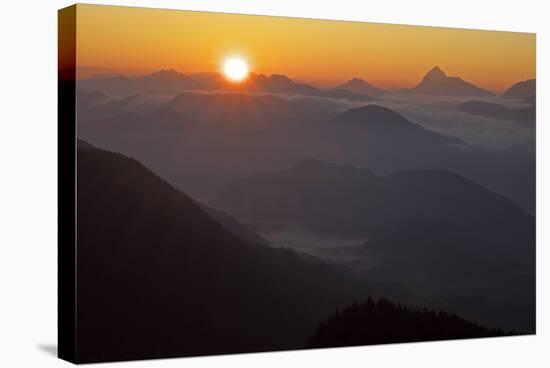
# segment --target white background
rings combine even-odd
[[[48,0],[27,1],[4,0],[0,24],[0,275],[0,367],[62,367],[70,364],[55,358],[57,311],[57,163],[56,81],[57,75],[57,9],[72,4],[66,1]],[[537,271],[537,336],[363,347],[297,352],[252,354],[202,358],[176,359],[115,363],[122,367],[261,367],[335,367],[395,366],[404,367],[549,367],[550,331],[548,312],[548,272],[543,265],[550,266],[546,248],[550,239],[548,227],[549,196],[544,189],[550,188],[548,169],[549,160],[548,97],[550,66],[550,37],[548,12],[543,1],[461,0],[367,1],[334,0],[329,2],[299,0],[215,1],[113,1],[99,3],[231,12],[394,23],[537,32],[537,78],[538,82],[537,151]]]

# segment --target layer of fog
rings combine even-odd
[[[511,120],[497,120],[469,114],[458,110],[459,106],[463,103],[472,100],[472,98],[461,98],[426,96],[388,95],[379,104],[399,112],[410,120],[426,128],[442,134],[453,136],[461,139],[471,145],[488,149],[501,149],[521,145],[531,145],[535,139],[535,131],[524,127]],[[476,100],[495,103],[511,108],[525,107],[529,105],[496,98],[485,98]]]
[[[404,94],[387,94],[376,99],[372,103],[387,107],[401,114],[410,120],[428,129],[447,135],[459,138],[470,145],[487,149],[505,149],[511,147],[527,145],[533,145],[535,140],[535,130],[526,128],[513,121],[493,119],[474,115],[457,110],[462,103],[473,100],[470,98],[410,95]],[[305,96],[294,94],[271,94],[296,103],[308,116],[320,119],[329,119],[348,109],[366,105],[365,103],[351,102],[347,100],[322,97]],[[170,101],[175,95],[148,95],[127,96],[130,101],[122,111],[142,113],[156,109]],[[519,108],[529,106],[525,104],[501,99],[496,98],[480,98],[476,100],[500,104],[508,108]],[[233,93],[225,91],[194,91],[193,93],[213,94],[220,93]],[[248,93],[254,95],[265,95],[268,93]]]

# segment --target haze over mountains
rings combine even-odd
[[[77,221],[60,239],[61,289],[66,295],[60,326],[60,356],[79,363],[245,353],[360,345],[536,334],[536,38],[534,34],[297,19],[81,5],[65,9],[68,47],[59,47],[59,165],[77,173],[59,181],[64,194],[75,201],[65,214]],[[78,16],[76,55],[73,20],[75,8]],[[67,141],[76,134],[76,148]]]
[[[110,76],[101,76],[85,79],[80,81],[79,86],[81,89],[90,91],[97,90],[102,91],[113,96],[122,96],[139,93],[166,94],[177,93],[186,90],[193,90],[201,88],[201,84],[190,77],[174,70],[164,70],[164,69],[150,74],[138,77],[127,77],[122,75]]]
[[[86,147],[78,149],[78,190],[79,212],[78,221],[79,271],[79,354],[81,362],[162,356],[211,354],[291,348],[304,345],[318,320],[341,302],[351,301],[360,289],[351,278],[346,286],[346,276],[319,263],[309,262],[292,253],[243,242],[233,236],[217,223],[191,199],[148,171],[139,163],[120,155]],[[109,338],[112,329],[119,334],[116,341]],[[313,303],[317,297],[325,298],[326,304]]]
[[[211,214],[189,197],[150,172],[138,162],[118,154],[97,149],[87,143],[78,141],[78,263],[79,342],[78,361],[83,362],[229,353],[304,348],[318,325],[336,309],[371,296],[385,295],[403,302],[420,302],[413,294],[385,283],[373,282],[348,270],[293,251],[247,242],[227,231]]]
[[[503,105],[495,103],[472,100],[464,103],[459,106],[460,110],[474,115],[478,115],[499,120],[512,120],[523,126],[534,129],[535,128],[536,112],[536,107],[532,106],[515,108],[508,108]]]
[[[233,185],[221,194],[213,203],[219,208],[225,208],[242,218],[264,220],[291,221],[305,221],[301,224],[315,231],[338,235],[365,235],[382,226],[390,228],[413,221],[436,221],[447,222],[472,229],[482,220],[485,227],[477,230],[482,232],[484,238],[494,237],[501,242],[516,242],[515,236],[506,231],[519,232],[520,238],[528,234],[533,224],[532,218],[509,200],[451,172],[440,170],[411,170],[380,177],[367,170],[356,169],[352,166],[332,164],[314,159],[307,159],[284,171],[259,173]],[[504,224],[506,229],[494,231]],[[503,252],[511,248],[502,246]],[[338,217],[333,217],[334,213],[342,214]],[[499,217],[491,217],[495,213],[499,213]]]
[[[146,98],[142,94],[85,105],[80,103],[80,133],[82,137],[107,148],[119,151],[142,160],[181,188],[203,199],[208,199],[217,189],[237,178],[248,175],[258,169],[287,167],[301,158],[313,156],[330,161],[363,165],[381,174],[414,168],[433,168],[450,169],[511,198],[526,208],[532,209],[534,190],[530,182],[518,180],[534,169],[527,156],[509,162],[501,158],[503,153],[475,148],[458,138],[437,133],[409,120],[392,110],[378,105],[355,107],[336,99],[302,97],[286,98],[282,95],[260,94],[240,92],[187,92],[172,96]],[[216,171],[227,174],[227,183],[222,179],[205,185],[204,180]],[[529,120],[529,110],[519,110],[515,118]],[[206,158],[201,152],[206,144],[215,147]],[[143,144],[156,149],[143,149]]]
[[[509,200],[451,172],[438,170],[412,170],[380,177],[367,170],[307,159],[287,170],[259,173],[233,185],[221,194],[211,205],[226,210],[250,223],[272,223],[281,226],[297,224],[312,232],[335,238],[367,238],[363,245],[368,255],[368,271],[372,278],[400,283],[420,294],[434,298],[439,295],[455,296],[455,304],[442,302],[445,308],[477,320],[491,321],[492,325],[522,330],[534,328],[534,320],[512,319],[509,314],[521,310],[523,316],[534,304],[533,274],[534,260],[534,219]],[[474,312],[467,299],[469,293],[483,295],[486,310]],[[510,309],[498,304],[500,300],[508,300]],[[466,267],[469,275],[463,274]]]
[[[93,305],[82,326],[104,339],[103,347],[87,342],[88,355],[113,353],[117,343],[104,338],[111,324],[128,331],[125,352],[130,357],[141,343],[134,338],[139,328],[151,329],[159,342],[147,354],[175,354],[183,338],[189,355],[305,347],[321,321],[325,321],[335,310],[372,295],[443,310],[491,328],[530,333],[535,330],[534,295],[535,203],[534,106],[523,98],[535,90],[511,87],[513,99],[497,96],[459,78],[447,76],[440,68],[432,69],[418,86],[406,91],[385,91],[356,77],[330,90],[296,82],[283,75],[251,74],[246,82],[233,85],[217,73],[183,74],[168,70],[137,78],[105,77],[78,81],[78,136],[98,148],[79,143],[79,193],[86,212],[82,217],[87,255],[82,270],[90,285],[101,263],[100,279],[112,281],[107,288],[81,297]],[[175,301],[163,311],[123,286],[135,278],[154,299]],[[469,136],[506,142],[498,146],[475,144]],[[141,306],[125,316],[125,296]],[[119,311],[100,301],[106,296],[123,305]],[[115,270],[126,256],[125,275],[115,279]],[[152,320],[136,324],[150,309],[156,311]],[[489,330],[473,330],[460,323],[474,337]],[[239,330],[244,336],[229,341],[230,332]],[[159,274],[141,272],[164,264]],[[106,265],[98,255],[113,255]],[[107,226],[121,220],[120,228]],[[165,333],[161,326],[175,326]]]

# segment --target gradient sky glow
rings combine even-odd
[[[449,75],[458,76],[483,88],[500,91],[520,80],[535,78],[536,34],[393,25],[369,23],[182,11],[125,7],[77,5],[77,66],[106,68],[124,72],[143,73],[169,68],[185,73],[220,71],[223,60],[231,56],[240,56],[247,60],[252,71],[269,75],[275,73],[284,74],[294,79],[324,86],[340,84],[353,77],[362,78],[377,86],[388,88],[401,88],[414,86],[431,67],[438,65]]]

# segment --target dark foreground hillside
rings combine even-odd
[[[344,270],[311,259],[307,260],[291,251],[272,248],[243,241],[228,232],[194,201],[153,174],[137,161],[80,143],[78,151],[78,324],[78,361],[85,362],[262,351],[303,348],[315,327],[335,308],[367,296],[373,291],[368,284],[353,277]]]
[[[505,335],[503,331],[496,329],[489,329],[467,321],[455,315],[426,309],[422,310],[414,309],[382,299],[376,302],[369,298],[366,302],[359,304],[354,304],[334,313],[328,320],[320,324],[308,347],[319,348],[406,342],[458,339],[477,337],[492,337]]]
[[[153,174],[138,162],[122,155],[100,150],[79,141],[78,155],[77,274],[77,362],[88,362],[264,351],[304,348],[317,327],[332,311],[373,295],[395,298],[397,294],[390,287],[368,282],[345,269],[302,256],[294,252],[244,241],[224,228],[192,199]],[[400,290],[400,301],[406,294]]]

